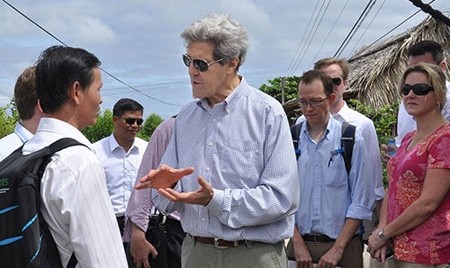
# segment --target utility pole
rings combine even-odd
[[[281,82],[281,104],[283,104],[284,106],[285,100],[285,77],[282,77]]]

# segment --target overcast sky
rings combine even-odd
[[[48,0],[33,1],[27,0],[1,0],[0,7],[0,106],[7,104],[12,97],[15,80],[24,68],[34,63],[42,50],[59,42],[33,24],[4,2],[8,2],[69,46],[81,47],[95,54],[101,60],[103,69],[124,82],[136,88],[138,93],[103,73],[104,86],[102,90],[103,100],[102,109],[111,108],[119,98],[128,97],[135,99],[145,106],[145,117],[154,112],[165,118],[175,113],[192,98],[187,70],[180,57],[185,51],[180,34],[188,25],[210,13],[227,13],[242,23],[249,33],[250,45],[247,58],[240,71],[253,86],[257,87],[278,76],[299,75],[312,67],[312,63],[320,58],[333,56],[341,45],[369,1],[355,0],[316,0],[312,1],[288,0],[273,1],[269,0],[192,0],[188,1],[174,0],[155,1],[151,0],[68,0],[64,1]],[[340,56],[348,59],[359,47],[370,44],[395,27],[419,9],[407,0],[378,0]],[[427,16],[422,11],[389,35],[397,34],[420,23]],[[444,11],[450,10],[450,0],[434,0],[432,7]]]

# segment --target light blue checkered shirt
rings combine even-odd
[[[183,178],[174,189],[184,192],[195,191],[199,188],[197,177],[202,176],[211,184],[214,190],[213,198],[207,206],[170,202],[153,191],[152,196],[155,205],[162,211],[168,213],[176,209],[181,212],[181,220],[184,231],[194,236],[214,237],[230,240],[249,240],[274,243],[293,235],[294,214],[298,207],[299,195],[299,187],[296,161],[287,117],[281,105],[273,98],[247,84],[243,77],[241,83],[225,100],[211,108],[205,100],[197,100],[185,106],[178,114],[171,142],[161,162],[177,168],[195,167],[194,173]]]

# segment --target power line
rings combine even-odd
[[[65,46],[67,46],[64,42],[48,31],[30,18],[29,17],[14,6],[5,0],[2,1],[7,4],[10,7],[21,15],[33,24],[46,33],[56,40],[60,43],[64,45]]]
[[[293,67],[297,64],[295,63],[300,55],[300,51],[304,48],[300,49],[300,48],[304,46],[304,42],[301,41],[304,39],[304,38],[309,29],[310,25],[318,7],[319,3],[319,1],[317,1],[313,11],[311,14],[311,16],[308,21],[307,25],[303,34],[300,38],[300,40],[296,50],[294,54],[294,56],[291,61],[286,72],[285,76],[289,76],[293,69]]]
[[[387,32],[378,38],[366,47],[370,47],[381,40],[394,31],[409,20],[420,12],[420,10],[418,10],[412,14],[405,19],[397,25]],[[430,4],[434,2],[436,0],[433,0],[428,3],[429,4]]]
[[[312,15],[312,17],[315,17],[313,24],[311,28],[309,26],[311,21],[311,17],[306,29],[305,30],[305,34],[308,30],[306,40],[302,38],[300,40],[301,45],[302,43],[302,48],[297,50],[298,53],[291,63],[291,64],[286,74],[288,76],[295,73],[307,52],[316,34],[318,29],[321,24],[331,2],[331,0],[326,1],[327,0],[317,2],[315,9]],[[318,6],[321,3],[319,10],[315,16],[315,14]]]
[[[321,52],[324,46],[327,42],[331,34],[335,28],[337,24],[337,23],[342,15],[344,10],[345,10],[349,1],[350,0],[346,0],[346,1],[343,6],[335,20],[332,26],[328,32],[325,39],[324,40],[321,45],[317,52],[312,59],[311,63],[309,64],[313,64],[313,63],[318,57],[318,56]]]
[[[348,43],[352,38],[354,34],[365,19],[368,13],[371,9],[376,1],[377,0],[369,0],[369,1],[362,13],[360,15],[358,19],[355,23],[338,49],[334,55],[334,57],[339,57],[342,52],[348,44]]]
[[[184,84],[188,83],[188,80],[184,79],[184,80],[175,81],[161,82],[148,84],[134,85],[135,88],[139,88],[141,90],[151,90],[163,88],[166,88],[173,85],[177,85]],[[116,87],[108,86],[110,87],[105,86],[103,87],[102,88],[102,92],[109,91],[119,90],[123,90],[128,89],[128,87],[122,86],[114,86]]]
[[[294,74],[296,72],[306,53],[308,51],[311,44],[316,35],[318,29],[322,22],[324,17],[328,10],[331,0],[328,0],[327,6],[326,6],[321,15],[318,23],[316,25],[315,23],[315,28],[313,33],[310,39],[308,40],[307,45],[302,54],[300,58],[297,62],[293,71]],[[323,6],[322,4],[321,11]]]
[[[358,45],[362,39],[369,28],[372,24],[374,20],[377,16],[383,7],[386,1],[387,0],[384,0],[374,15],[371,20],[366,27],[364,31],[361,35],[357,42],[355,44],[350,53],[349,58],[353,52],[355,52],[356,49]]]
[[[123,81],[117,77],[113,75],[101,67],[99,67],[103,72],[113,79],[136,92],[144,96],[156,101],[172,106],[183,106],[181,105],[175,104],[167,102],[166,101],[155,98],[143,92]],[[69,46],[68,45],[43,27],[36,22],[7,1],[6,0],[2,0],[2,1],[15,11],[25,18],[37,27],[56,40],[61,44],[65,46]]]

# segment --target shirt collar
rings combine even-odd
[[[344,120],[345,121],[349,121],[347,120],[350,116],[351,118],[351,110],[348,106],[346,102],[344,100],[344,105],[337,113],[333,115],[334,118],[339,120],[340,119]]]
[[[19,137],[22,142],[23,143],[24,143],[30,139],[33,135],[28,129],[26,129],[20,122],[18,123],[17,123],[15,127],[15,131],[14,131],[18,137]]]
[[[111,151],[112,152],[117,149],[120,148],[123,150],[124,150],[123,148],[117,141],[113,134],[111,134],[108,138],[109,142],[109,146]],[[135,144],[135,140],[133,140],[133,142],[128,152],[126,152],[127,154],[132,152],[134,150],[138,150],[138,148]]]
[[[63,136],[72,138],[84,144],[92,150],[93,149],[92,144],[82,133],[81,131],[72,125],[64,121],[55,118],[45,117],[41,117],[38,127],[37,132],[55,134],[59,136]]]

